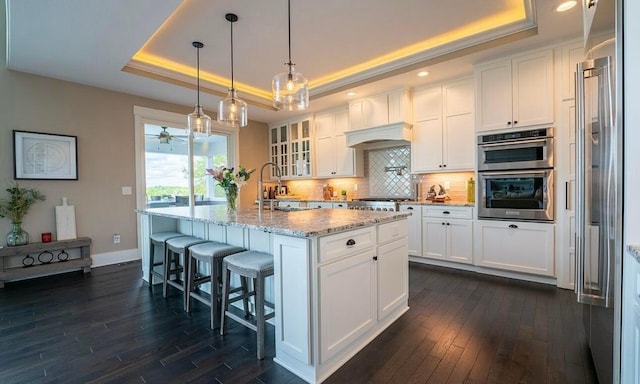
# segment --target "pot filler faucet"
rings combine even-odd
[[[266,162],[261,166],[258,184],[259,205],[258,210],[259,208],[259,214],[261,214],[263,209],[264,200],[263,193],[263,172],[265,167],[271,165],[275,168],[275,172],[278,179],[277,184],[278,191],[281,186],[281,171],[277,164],[270,162]],[[270,205],[270,210],[273,211],[273,201]]]

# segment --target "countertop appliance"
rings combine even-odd
[[[614,352],[615,334],[620,332],[620,326],[614,320],[620,297],[616,298],[616,268],[620,268],[622,256],[622,127],[615,123],[615,89],[614,64],[611,56],[580,62],[577,67],[576,96],[576,116],[577,120],[576,141],[576,276],[575,289],[578,301],[584,304],[583,319],[588,342],[600,384],[612,383],[619,368],[619,353]]]
[[[387,211],[399,211],[399,203],[403,201],[408,201],[412,199],[405,197],[370,197],[368,198],[361,198],[351,201],[347,202],[347,208],[354,210],[364,210]]]

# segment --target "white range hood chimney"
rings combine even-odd
[[[355,148],[365,148],[373,146],[378,147],[408,145],[411,140],[411,124],[404,122],[398,122],[385,125],[349,131],[345,132],[347,146]]]

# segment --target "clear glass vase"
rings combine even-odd
[[[12,229],[7,235],[7,246],[17,246],[24,245],[28,244],[28,233],[21,228],[21,222],[12,222]]]
[[[230,212],[236,212],[237,210],[238,187],[237,185],[233,184],[225,188],[225,193],[227,201],[227,211]]]

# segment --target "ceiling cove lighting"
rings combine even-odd
[[[218,121],[229,126],[240,127],[246,126],[248,122],[247,113],[248,115],[247,103],[237,97],[236,89],[234,87],[234,82],[233,29],[233,23],[237,21],[239,17],[235,14],[229,13],[225,15],[225,19],[230,22],[231,38],[231,86],[228,90],[227,97],[220,101],[219,106]]]
[[[556,7],[556,11],[559,12],[564,12],[573,8],[577,5],[577,1],[575,0],[571,0],[569,1],[565,1],[561,3]]]
[[[200,82],[200,70],[199,63],[200,59],[199,51],[204,45],[200,42],[195,41],[191,44],[196,48],[197,56],[197,103],[193,112],[187,116],[187,127],[189,135],[211,135],[211,118],[203,112],[203,108],[200,104],[200,90],[199,86]]]
[[[273,102],[274,108],[291,111],[298,110],[305,110],[309,105],[309,99],[308,80],[301,74],[295,71],[295,65],[291,60],[291,1],[288,0],[288,45],[289,61],[284,65],[288,66],[288,71],[275,75],[272,82]]]

